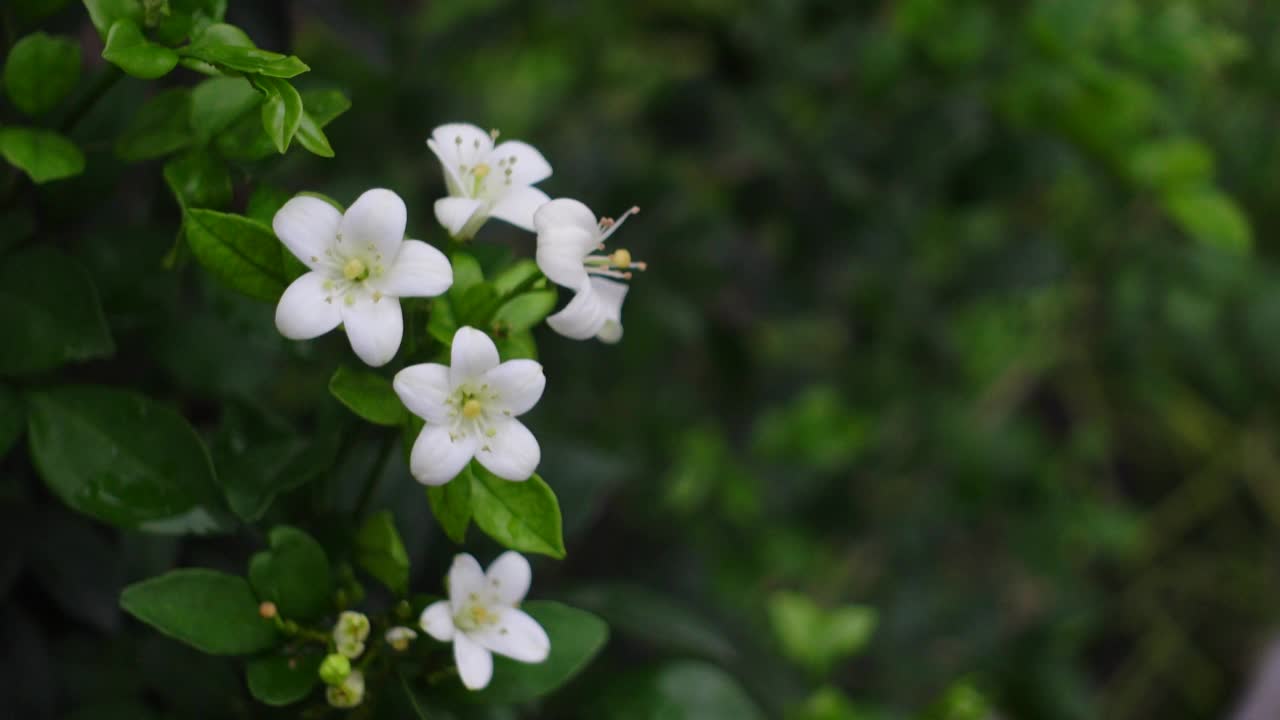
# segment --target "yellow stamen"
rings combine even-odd
[[[482,411],[482,404],[477,400],[473,398],[468,400],[463,404],[462,413],[467,419],[473,419],[479,416]]]
[[[612,255],[611,260],[614,266],[621,269],[625,269],[631,267],[632,263],[632,257],[629,251],[625,249],[617,249]]]
[[[479,163],[472,169],[472,173],[476,179],[483,179],[490,173],[490,167],[484,163]]]
[[[358,258],[350,258],[343,267],[343,275],[349,281],[357,281],[365,279],[368,275],[368,269],[364,263]]]

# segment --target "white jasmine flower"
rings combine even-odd
[[[326,688],[326,700],[332,707],[346,709],[353,708],[361,704],[365,691],[365,680],[361,670],[353,670],[337,685],[331,685]]]
[[[541,364],[524,358],[499,364],[497,347],[485,333],[470,327],[462,327],[454,334],[450,367],[430,362],[403,368],[394,378],[393,387],[407,408],[426,422],[411,451],[410,471],[419,482],[437,486],[451,481],[473,458],[496,476],[516,482],[530,478],[540,461],[540,448],[535,437],[516,417],[528,412],[541,397],[546,383]]]
[[[552,175],[552,168],[540,153],[527,143],[509,140],[494,147],[497,131],[487,132],[473,125],[456,123],[437,126],[427,144],[441,162],[449,197],[435,201],[435,214],[442,226],[455,238],[470,239],[489,217],[494,217],[532,232],[534,212],[550,198],[532,185]]]
[[[343,324],[354,352],[369,366],[382,366],[393,358],[402,340],[403,326],[399,297],[429,297],[441,294],[452,285],[452,270],[443,253],[426,243],[404,237],[407,213],[402,199],[390,190],[374,189],[363,193],[344,214],[322,199],[302,195],[289,200],[274,216],[273,229],[288,249],[311,270],[287,287],[276,310],[276,325],[283,336],[295,340],[313,339]]]
[[[407,650],[411,642],[417,638],[417,634],[413,629],[402,626],[396,626],[387,630],[384,637],[386,642],[394,649],[399,652]]]
[[[602,218],[598,221],[590,209],[576,199],[560,198],[543,205],[535,214],[534,222],[537,234],[536,260],[539,267],[551,281],[575,291],[575,297],[559,312],[547,318],[548,325],[557,332],[572,339],[584,340],[595,337],[605,342],[616,343],[622,338],[621,307],[629,287],[618,280],[630,280],[632,270],[646,270],[646,263],[634,261],[629,250],[619,249],[610,254],[601,254],[605,242],[638,208],[633,207],[616,220]]]
[[[517,608],[531,585],[531,569],[527,560],[518,553],[508,551],[499,556],[484,573],[475,558],[468,554],[456,555],[448,577],[449,599],[436,602],[425,609],[420,618],[420,626],[427,633],[440,642],[453,642],[455,660],[463,683],[468,689],[479,690],[487,686],[492,676],[492,652],[526,663],[540,663],[549,656],[550,641],[545,631],[532,617]]]
[[[365,643],[370,631],[370,622],[364,614],[352,611],[346,611],[341,613],[333,629],[333,639],[338,653],[350,659],[358,658],[364,651]]]

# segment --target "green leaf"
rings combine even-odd
[[[40,115],[53,109],[73,90],[79,78],[80,66],[80,46],[70,38],[50,36],[42,31],[22,37],[11,49],[4,66],[3,80],[7,94],[17,108],[28,115]]]
[[[329,384],[331,394],[358,416],[374,424],[394,427],[399,425],[405,420],[406,409],[395,392],[390,381],[383,377],[367,370],[354,370],[341,365],[331,378]]]
[[[808,667],[817,674],[825,674],[835,662],[851,655],[862,649],[869,640],[877,623],[877,614],[873,607],[850,605],[827,611],[819,607],[808,597],[798,593],[781,591],[774,593],[769,602],[769,616],[775,634],[788,657]]]
[[[320,654],[305,655],[292,657],[274,654],[251,659],[246,666],[246,681],[252,696],[264,704],[277,707],[289,705],[305,699],[320,683],[318,671],[324,656]]]
[[[109,31],[102,57],[120,68],[129,75],[143,79],[155,79],[166,75],[176,67],[179,56],[173,49],[148,41],[136,23],[128,19],[119,19],[114,22]]]
[[[188,123],[191,112],[191,92],[183,87],[160,92],[142,106],[115,144],[116,154],[125,161],[134,162],[163,156],[184,148],[193,141],[193,136]]]
[[[538,356],[536,342],[531,331],[527,330],[521,332],[511,333],[504,337],[499,337],[494,340],[499,352],[500,360],[504,362],[514,359],[531,359],[536,360]]]
[[[483,282],[483,272],[477,259],[468,253],[460,252],[454,252],[450,257],[454,280],[450,288],[449,295],[451,299],[460,298],[468,289]]]
[[[264,101],[264,96],[243,77],[216,77],[204,81],[192,88],[189,124],[198,141],[206,142],[229,127],[234,122],[257,108]]]
[[[318,156],[329,158],[334,157],[334,152],[325,134],[318,124],[305,110],[301,116],[296,136],[300,144],[308,151]]]
[[[0,461],[4,458],[20,436],[25,425],[25,410],[20,397],[16,392],[4,385],[0,385]]]
[[[1252,247],[1253,241],[1252,230],[1248,219],[1231,197],[1211,187],[1202,187],[1175,191],[1167,194],[1164,199],[1165,208],[1184,232],[1199,242],[1230,252],[1247,253]]]
[[[273,302],[279,299],[285,288],[280,245],[271,229],[263,224],[242,216],[208,210],[192,209],[185,215],[184,230],[194,255],[201,264],[230,287],[256,299]]]
[[[499,296],[506,297],[520,287],[529,283],[541,273],[535,261],[528,259],[520,259],[496,274],[492,279],[492,283]]]
[[[185,154],[166,163],[163,169],[163,175],[167,184],[182,208],[219,208],[230,204],[233,190],[230,169],[216,154],[202,148]]]
[[[500,301],[496,292],[490,283],[481,283],[472,286],[458,296],[451,296],[450,301],[456,319],[459,325],[483,328],[489,325]]]
[[[455,543],[462,545],[465,541],[466,535],[472,516],[471,496],[473,480],[468,466],[454,480],[439,486],[428,486],[426,490],[433,514],[447,537]]]
[[[306,440],[284,421],[269,414],[245,401],[225,402],[223,415],[211,448],[218,480],[233,512],[245,522],[254,522],[263,515],[276,495],[310,481],[328,468],[336,454],[339,438],[330,432],[313,432]]]
[[[88,275],[73,258],[47,245],[38,245],[10,255],[0,260],[0,326],[6,327],[6,341],[0,344],[0,375],[27,374],[51,370],[68,363],[112,355],[115,349],[96,291]]]
[[[258,183],[248,199],[245,215],[252,219],[269,226],[272,222],[275,215],[293,195],[289,192],[274,186]],[[286,255],[293,256],[282,243],[282,250]]]
[[[92,23],[102,38],[106,38],[111,27],[117,20],[127,19],[137,23],[143,23],[143,9],[140,0],[84,0],[84,4],[88,12]]]
[[[562,532],[562,523],[558,501],[550,487],[536,474],[522,482],[511,482],[493,475],[474,461],[471,465],[472,477],[472,511],[476,525],[493,539],[508,548],[519,551],[543,554],[559,559],[565,556]]]
[[[367,518],[356,537],[356,563],[398,596],[407,595],[410,569],[409,558],[395,525],[393,515],[388,511],[382,511]]]
[[[1148,142],[1139,145],[1131,151],[1128,162],[1130,172],[1138,182],[1153,189],[1168,190],[1206,183],[1211,180],[1214,170],[1214,159],[1211,149],[1201,142],[1192,138],[1179,137]]]
[[[271,77],[259,77],[251,81],[266,94],[266,99],[261,109],[261,120],[264,128],[279,153],[284,154],[287,150],[300,125],[303,113],[302,99],[299,93],[287,80]]]
[[[498,308],[494,314],[491,323],[496,333],[501,335],[529,330],[548,316],[555,307],[557,300],[557,293],[555,289],[545,289],[524,293],[513,298]]]
[[[451,346],[452,340],[458,328],[452,309],[452,305],[445,295],[431,300],[431,308],[427,328],[428,334],[447,348]]]
[[[313,89],[301,92],[304,108],[307,114],[314,120],[318,127],[324,127],[343,114],[351,107],[351,102],[341,91],[334,89]]]
[[[322,547],[306,532],[287,526],[276,526],[269,534],[270,550],[257,553],[250,559],[249,580],[259,599],[274,602],[285,619],[302,621],[315,620],[331,610],[332,581],[328,559]]]
[[[181,569],[126,587],[120,596],[120,604],[125,611],[164,634],[208,654],[217,655],[242,655],[255,653],[275,647],[281,639],[271,622],[262,618],[258,611],[259,602],[245,579],[213,570],[191,568]]]
[[[290,78],[308,71],[309,67],[295,56],[288,56],[243,44],[243,40],[225,28],[234,26],[213,25],[189,46],[178,51],[181,55],[235,71],[279,78]],[[242,31],[235,29],[242,36]]]
[[[678,661],[667,665],[648,676],[640,689],[640,694],[623,703],[614,717],[618,720],[763,720],[765,716],[735,679],[719,668],[706,663],[694,661]]]
[[[672,598],[636,584],[626,583],[613,583],[579,588],[566,598],[575,604],[598,614],[606,620],[614,631],[648,647],[669,654],[684,656],[697,656],[723,663],[731,662],[736,654],[733,645],[719,632],[714,624]],[[652,632],[655,626],[664,628],[660,634]]]
[[[29,440],[32,458],[43,480],[65,503],[80,512],[119,527],[161,533],[204,533],[223,530],[226,522],[208,453],[199,437],[183,417],[166,406],[131,391],[98,386],[69,386],[29,393],[27,397]]]
[[[483,690],[467,694],[467,699],[476,702],[509,704],[526,702],[548,694],[562,686],[583,670],[602,649],[608,640],[609,630],[605,622],[593,614],[555,602],[537,601],[523,604],[522,609],[536,620],[547,633],[551,643],[550,654],[544,662],[536,664],[520,663],[501,656],[495,656],[491,683]]]
[[[85,165],[84,155],[77,146],[61,134],[52,131],[13,126],[0,128],[0,154],[12,165],[24,171],[37,185],[78,175],[83,172]]]

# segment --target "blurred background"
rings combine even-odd
[[[408,201],[410,234],[444,246],[430,207],[444,186],[425,139],[442,122],[472,122],[539,147],[556,173],[540,187],[612,216],[635,204],[644,210],[614,237],[650,268],[632,283],[621,345],[581,344],[538,330],[549,390],[529,420],[545,450],[542,471],[564,505],[568,560],[536,562],[534,596],[562,599],[602,614],[614,628],[607,651],[573,684],[538,707],[489,713],[488,718],[1019,718],[1230,718],[1276,625],[1280,515],[1280,297],[1272,231],[1280,217],[1280,4],[1234,0],[999,0],[528,2],[512,0],[231,2],[228,16],[265,48],[295,52],[313,68],[297,85],[342,88],[353,108],[327,128],[336,160],[297,153],[239,170],[236,208],[256,186],[323,192],[347,203],[370,186],[392,187]],[[159,268],[180,221],[155,164],[125,168],[109,151],[150,85],[125,79],[76,133],[91,152],[88,175],[32,194],[33,209],[80,250],[95,277],[120,347],[116,361],[84,368],[85,379],[126,383],[181,404],[186,415],[219,438],[239,406],[265,403],[321,434],[359,427],[341,408],[312,406],[344,348],[341,336],[301,347],[276,336],[269,306],[231,295],[190,267],[175,273]],[[118,588],[176,563],[239,568],[261,541],[156,539],[90,524],[53,501],[19,456],[4,460],[6,560],[0,564],[0,689],[31,717],[222,717],[252,709],[235,666],[191,653],[119,616]],[[420,488],[392,461],[375,506],[394,505],[415,562],[415,588],[436,587],[454,549],[435,526]],[[299,504],[331,511],[351,502],[378,441],[358,435],[334,483],[276,505],[272,517],[287,522]],[[472,248],[487,265],[533,254],[532,236],[490,223]],[[99,66],[100,43],[77,3],[42,24],[78,33],[88,66]],[[12,27],[20,28],[22,0],[5,0]]]

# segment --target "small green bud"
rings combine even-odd
[[[319,669],[319,676],[326,685],[336,686],[342,683],[351,673],[351,666],[350,661],[346,656],[334,653],[325,657]]]

